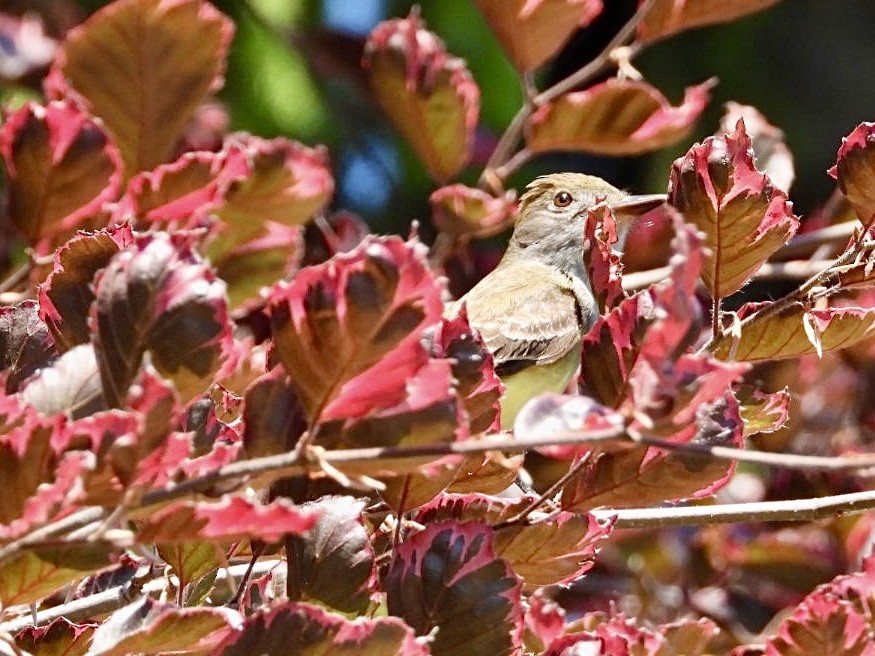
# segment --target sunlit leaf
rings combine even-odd
[[[774,187],[769,179],[755,169],[750,139],[745,130],[744,122],[740,118],[734,133],[719,137],[710,137],[690,149],[687,154],[674,162],[671,170],[668,202],[680,211],[686,221],[695,225],[706,234],[705,245],[708,249],[701,276],[713,298],[720,299],[738,291],[769,257],[795,234],[799,224],[785,193]]]
[[[526,125],[526,143],[532,152],[559,151],[584,151],[606,155],[637,155],[671,145],[687,135],[708,102],[711,81],[687,89],[682,103],[674,108],[656,88],[643,82],[628,80],[611,79],[588,89],[567,93],[552,102],[544,104],[531,116]]]
[[[123,0],[111,4],[92,15],[86,22],[70,31],[56,58],[49,85],[49,92],[60,97],[72,93],[81,96],[90,112],[102,119],[116,140],[125,163],[126,177],[169,161],[187,123],[203,100],[222,85],[226,55],[233,32],[232,22],[204,0]]]
[[[44,253],[51,251],[51,244],[60,242],[79,227],[90,227],[89,222],[99,211],[103,203],[113,199],[118,192],[121,179],[121,159],[118,151],[101,125],[70,102],[53,102],[44,107],[30,102],[8,117],[0,130],[0,150],[6,165],[9,217],[12,223],[28,240],[30,244]]]
[[[789,391],[785,389],[772,393],[767,393],[750,386],[743,386],[735,393],[740,403],[741,416],[744,422],[744,437],[760,433],[772,433],[784,427],[789,419],[789,409],[791,398]]]
[[[432,210],[432,221],[438,229],[452,239],[465,239],[490,237],[510,228],[517,215],[516,192],[510,191],[503,196],[496,197],[480,189],[468,187],[459,183],[439,188],[430,195],[429,200]]]
[[[395,547],[385,583],[389,613],[401,617],[419,635],[425,635],[437,628],[437,633],[430,647],[433,655],[473,656],[486,653],[498,655],[515,653],[520,646],[522,611],[520,604],[520,583],[505,561],[495,555],[493,533],[480,522],[459,523],[446,521],[433,523]]]
[[[363,64],[368,74],[371,91],[379,104],[419,157],[434,179],[443,182],[460,171],[470,159],[479,112],[479,89],[468,71],[464,61],[447,53],[441,40],[425,28],[417,14],[413,13],[408,18],[385,21],[373,30],[366,45]]]
[[[861,123],[848,135],[842,139],[842,144],[838,151],[836,165],[830,169],[829,173],[838,180],[839,186],[855,210],[860,220],[867,225],[875,216],[875,123]]]
[[[74,581],[111,564],[109,549],[103,545],[87,544],[78,546],[50,548],[26,551],[22,551],[12,558],[0,565],[0,600],[6,607],[34,602],[49,595]]]

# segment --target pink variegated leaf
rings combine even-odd
[[[512,654],[520,648],[522,629],[521,583],[505,561],[495,555],[493,532],[481,522],[442,521],[433,523],[395,547],[385,582],[389,614],[401,617],[419,635],[426,635],[438,629],[430,646],[433,655],[457,653],[463,648],[471,653]],[[477,622],[470,621],[470,617],[477,617]]]
[[[221,206],[232,183],[249,175],[249,167],[243,152],[235,147],[221,153],[207,152],[194,152],[186,153],[172,163],[162,164],[152,170],[136,174],[129,181],[125,193],[113,209],[113,221],[118,222],[130,222],[143,228],[194,228],[204,223],[208,214]]]
[[[432,210],[432,221],[439,230],[453,240],[490,237],[510,228],[517,216],[516,195],[514,191],[508,191],[502,196],[496,197],[480,189],[468,187],[460,183],[439,188],[431,194],[429,200]]]
[[[583,512],[599,506],[616,507],[634,507],[688,498],[701,498],[711,495],[727,483],[735,469],[735,461],[721,461],[706,456],[653,447],[637,446],[628,449],[600,453],[588,461],[580,471],[563,487],[561,501],[563,509],[575,512]],[[684,426],[674,428],[674,434],[666,434],[672,429],[670,425],[661,428],[665,439],[677,443],[695,443],[718,446],[742,447],[743,424],[735,397],[728,390],[720,398],[698,405],[694,421]]]
[[[471,157],[479,111],[479,89],[468,71],[464,61],[447,53],[443,43],[436,35],[425,28],[416,12],[406,18],[384,21],[373,30],[366,43],[363,65],[367,73],[372,94],[398,130],[412,147],[434,179],[442,183],[457,174],[468,162]]]
[[[619,241],[616,221],[608,205],[602,205],[596,209],[587,211],[587,219],[584,225],[584,265],[600,314],[617,305],[625,296],[622,285],[620,256],[613,248]]]
[[[225,359],[230,343],[230,324],[228,319],[224,284],[192,248],[192,235],[182,234],[151,233],[140,237],[131,245],[114,256],[95,284],[96,300],[91,309],[91,323],[105,397],[110,406],[119,407],[138,371],[147,352],[159,373],[173,381],[181,397],[186,400],[204,391]]]
[[[239,497],[226,496],[218,502],[176,501],[153,513],[141,522],[137,538],[144,543],[154,542],[173,543],[205,540],[220,541],[243,538],[261,539],[267,541],[274,541],[286,534],[302,533],[313,527],[318,517],[318,513],[295,505],[284,499],[277,499],[267,504],[262,504]]]
[[[681,212],[685,221],[693,224],[705,233],[707,251],[702,278],[713,298],[721,299],[739,290],[769,257],[795,234],[799,224],[785,193],[773,186],[772,182],[755,168],[750,138],[746,132],[743,119],[739,119],[734,132],[723,137],[709,137],[703,143],[693,146],[687,154],[674,162],[671,170],[668,202]]]
[[[612,79],[585,90],[566,93],[550,103],[545,103],[530,117],[526,125],[526,143],[531,152],[564,151],[583,151],[606,155],[636,155],[659,149],[679,141],[688,134],[709,100],[709,90],[713,85],[712,80],[687,89],[682,103],[675,107],[655,88],[644,82],[629,80]]]
[[[865,307],[845,307],[825,309],[811,309],[800,303],[792,303],[778,313],[756,315],[756,310],[768,306],[763,304],[748,304],[742,307],[738,315],[742,320],[740,337],[723,336],[715,343],[714,354],[717,358],[751,362],[797,357],[822,353],[850,346],[870,336],[875,325],[875,308]]]
[[[866,616],[852,604],[825,591],[816,591],[807,597],[795,610],[791,616],[782,622],[776,635],[768,639],[765,652],[766,656],[803,656],[814,653],[837,654],[848,656],[874,656],[875,645],[872,641]]]
[[[602,12],[603,0],[477,0],[477,4],[510,59],[520,72],[529,72],[539,67],[557,53],[576,30],[586,27]]]
[[[79,98],[90,112],[104,121],[120,148],[125,165],[126,178],[170,160],[186,125],[204,99],[222,85],[226,56],[234,28],[230,20],[205,0],[124,0],[107,6],[69,32],[58,54],[46,85],[50,95],[60,97],[73,95]]]
[[[339,211],[327,216],[324,221],[316,221],[308,223],[304,231],[305,248],[303,264],[308,266],[321,263],[340,253],[347,252],[359,245],[367,236],[370,232],[366,223],[354,213],[346,211]]]
[[[498,530],[493,537],[493,548],[496,556],[505,560],[516,575],[522,578],[527,589],[570,582],[582,575],[595,564],[595,556],[600,545],[611,533],[614,524],[610,521],[600,522],[592,515],[559,512],[548,519],[530,524],[515,524]],[[513,499],[476,494],[445,494],[441,495],[419,510],[416,520],[423,524],[449,520],[464,522],[483,522],[489,525],[497,524],[518,514],[532,502],[529,498]]]
[[[875,160],[875,123],[865,122],[859,125],[848,135],[842,139],[842,143],[837,153],[837,163],[829,170],[829,174],[838,180],[839,186],[856,212],[859,219],[865,225],[869,225],[875,218]]]
[[[791,399],[790,393],[786,388],[773,393],[767,393],[750,385],[742,385],[736,392],[736,396],[739,400],[741,415],[744,422],[744,437],[760,433],[772,433],[785,427],[789,419],[789,410]]]
[[[240,630],[230,635],[215,652],[215,656],[249,656],[256,654],[275,656],[288,653],[291,644],[297,652],[304,654],[355,654],[363,656],[428,656],[434,653],[428,649],[426,641],[417,639],[409,626],[396,617],[380,617],[373,619],[362,617],[350,619],[342,615],[332,613],[318,606],[301,603],[281,602],[246,619]]]
[[[233,635],[244,620],[238,612],[222,607],[203,607],[181,608],[174,604],[157,602],[146,596],[114,612],[107,621],[100,625],[93,635],[89,653],[104,656],[122,656],[134,653],[170,653],[182,650],[204,651],[216,646],[228,636]]]
[[[684,30],[708,25],[732,21],[747,14],[763,10],[775,4],[781,0],[735,0],[731,3],[720,0],[657,0],[648,12],[638,29],[638,38],[644,42],[660,39]]]
[[[395,405],[407,395],[406,380],[425,364],[428,355],[420,343],[421,332],[429,325],[439,321],[443,307],[441,299],[442,285],[426,267],[423,247],[414,241],[405,242],[397,238],[370,238],[351,252],[338,255],[327,263],[301,270],[290,283],[278,283],[269,298],[269,310],[274,338],[274,352],[289,374],[291,383],[310,419],[350,417],[344,398],[346,393],[356,396],[358,412]],[[366,387],[355,380],[362,375],[368,376]]]
[[[544,590],[538,590],[528,596],[528,607],[525,613],[525,631],[524,644],[525,648],[531,652],[540,653],[544,651],[546,646],[565,633],[566,612],[564,608],[544,594]]]
[[[371,594],[376,592],[376,570],[375,557],[363,516],[365,501],[346,496],[327,496],[301,505],[302,510],[311,511],[317,518],[312,528],[305,533],[286,536],[284,542],[289,568],[287,583],[287,596],[292,601],[304,601],[311,600],[343,612],[364,613],[371,602]]]
[[[733,132],[739,120],[743,119],[747,133],[751,140],[756,168],[767,176],[778,189],[788,193],[795,177],[793,156],[786,144],[783,131],[769,123],[765,116],[754,107],[730,101],[725,104],[725,112],[721,119],[719,128],[715,135],[719,136]]]
[[[29,102],[8,117],[0,130],[0,152],[5,163],[8,192],[8,211],[11,222],[41,254],[51,252],[53,245],[63,242],[78,228],[99,227],[92,224],[105,202],[112,200],[119,192],[122,162],[118,151],[101,124],[69,102],[52,102],[45,107]]]
[[[133,243],[133,234],[129,224],[89,233],[79,233],[55,252],[53,269],[39,290],[40,316],[50,329],[58,348],[67,350],[90,341],[91,332],[88,326],[88,316],[95,297],[92,283],[97,271],[105,267],[116,253]]]

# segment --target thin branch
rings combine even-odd
[[[635,13],[596,57],[578,70],[539,94],[521,107],[504,132],[486,165],[479,181],[480,186],[489,184],[495,170],[507,163],[512,154],[513,150],[520,138],[526,121],[535,109],[570,90],[588,83],[609,66],[616,66],[617,62],[610,55],[617,48],[623,46],[632,38],[637,27],[650,10],[656,0],[646,0],[639,7]],[[640,48],[633,44],[630,48],[630,58],[637,54]]]
[[[598,519],[616,518],[615,528],[622,529],[664,528],[729,523],[773,522],[777,521],[788,522],[810,521],[861,513],[875,508],[875,490],[856,493],[782,501],[731,504],[708,506],[694,506],[615,510],[603,509],[591,511]]]

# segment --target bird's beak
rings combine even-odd
[[[615,215],[620,215],[638,217],[658,207],[666,202],[667,198],[667,194],[651,194],[647,195],[630,195],[608,205]]]

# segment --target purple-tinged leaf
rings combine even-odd
[[[230,326],[227,315],[224,283],[217,279],[209,267],[191,248],[191,236],[155,233],[141,236],[134,244],[114,256],[95,284],[96,301],[92,307],[94,339],[105,397],[111,406],[119,407],[140,368],[145,354],[149,352],[152,363],[161,374],[173,381],[182,399],[186,400],[204,391],[221,365],[230,345]]]
[[[407,396],[406,380],[425,364],[428,355],[420,344],[421,331],[439,320],[443,307],[441,299],[442,286],[425,264],[424,248],[416,242],[404,242],[397,238],[371,238],[349,253],[338,255],[327,263],[301,270],[290,283],[279,283],[272,291],[269,304],[275,355],[283,364],[303,406],[311,419],[326,420],[353,416],[347,401],[348,395],[355,395],[360,413],[396,405]]]
[[[91,643],[93,633],[97,627],[95,623],[81,624],[74,624],[63,618],[58,618],[46,626],[36,627],[30,627],[19,632],[15,636],[15,645],[34,656],[85,656]]]
[[[186,125],[207,95],[222,86],[227,51],[233,34],[232,22],[204,0],[121,0],[105,7],[68,33],[45,86],[51,96],[78,96],[92,114],[102,119],[115,138],[125,163],[126,178],[170,160]]]
[[[479,89],[470,74],[464,61],[447,53],[443,43],[435,34],[427,30],[415,12],[406,18],[384,21],[373,30],[366,43],[363,65],[368,75],[371,90],[376,100],[419,157],[432,177],[441,183],[457,174],[468,162],[472,154],[475,130],[479,113]]]
[[[307,427],[306,418],[285,371],[280,365],[254,381],[246,391],[245,396],[243,416],[244,425],[243,438],[243,447],[247,457],[252,458],[290,452]]]
[[[0,153],[5,161],[9,196],[8,209],[11,222],[40,253],[50,253],[53,244],[64,240],[78,228],[89,227],[88,223],[100,210],[104,202],[111,200],[118,194],[121,177],[121,159],[118,151],[101,125],[70,102],[53,102],[44,107],[30,102],[8,117],[0,130]]]
[[[459,523],[447,521],[433,523],[395,547],[385,582],[389,614],[401,617],[419,635],[426,635],[438,629],[430,646],[432,654],[462,656],[482,654],[513,654],[520,648],[522,628],[521,583],[505,561],[495,556],[493,531],[480,522]]]
[[[764,304],[749,304],[742,307],[738,314],[739,318],[754,316],[742,325],[740,338],[725,335],[715,343],[714,354],[717,358],[749,362],[790,358],[822,353],[850,346],[857,342],[870,336],[875,325],[875,308],[846,307],[823,309],[811,309],[800,303],[793,303],[778,313],[756,316],[755,312]]]
[[[740,404],[740,411],[744,424],[744,438],[760,433],[772,433],[785,427],[789,419],[789,412],[791,396],[787,388],[773,393],[767,393],[752,386],[744,385],[735,392]]]
[[[287,536],[284,541],[288,563],[287,596],[292,601],[312,601],[343,612],[362,614],[370,604],[370,598],[376,587],[376,571],[374,554],[368,531],[364,525],[363,512],[366,502],[346,496],[327,496],[300,506],[303,510],[312,511],[317,521],[306,533]]]
[[[701,276],[712,297],[718,300],[738,291],[766,260],[795,234],[799,224],[785,193],[773,186],[772,182],[755,168],[750,138],[746,132],[743,119],[739,119],[734,132],[721,137],[710,137],[690,149],[688,153],[674,162],[671,169],[668,202],[681,212],[685,221],[693,224],[705,233],[706,258]]]
[[[542,105],[528,120],[526,126],[526,142],[529,149],[536,153],[551,151],[583,151],[605,155],[636,155],[656,150],[675,143],[687,135],[709,101],[709,91],[713,84],[710,80],[686,90],[684,99],[678,107],[672,106],[657,89],[644,82],[629,80],[611,79],[585,90],[566,93],[554,101]]]
[[[201,502],[181,501],[173,502],[142,521],[138,535],[139,541],[171,543],[207,540],[212,541],[223,541],[241,538],[250,538],[274,541],[286,534],[301,533],[313,527],[317,518],[317,513],[292,504],[285,499],[278,499],[264,505],[239,497],[228,496],[217,502]]]
[[[728,3],[721,0],[657,0],[648,12],[638,29],[638,39],[643,42],[657,40],[687,29],[731,21],[747,14],[763,10],[775,4],[781,0],[736,0]],[[639,0],[640,5],[644,0]]]
[[[529,72],[535,70],[559,52],[564,44],[576,31],[589,25],[603,10],[603,0],[477,0],[477,4],[511,61],[520,72]]]
[[[0,307],[0,369],[5,375],[5,390],[7,394],[16,393],[22,382],[35,372],[46,365],[57,356],[57,350],[46,325],[38,316],[38,307],[36,301],[28,300],[14,306]]]
[[[91,331],[88,326],[88,316],[95,297],[92,282],[98,270],[103,269],[117,252],[133,243],[133,234],[129,224],[103,230],[76,235],[55,252],[53,269],[39,289],[40,316],[50,329],[57,345],[62,350],[68,350],[79,344],[87,344],[91,339]]]
[[[622,266],[619,255],[613,248],[619,241],[617,221],[608,205],[602,205],[594,210],[587,210],[587,218],[584,224],[584,267],[600,314],[604,314],[607,310],[616,306],[625,296],[622,285],[621,276]]]
[[[837,153],[837,163],[829,170],[829,174],[838,180],[839,186],[853,207],[860,221],[867,226],[875,217],[875,156],[875,123],[861,123],[848,135],[842,139],[842,144]]]
[[[471,330],[468,321],[466,308],[464,306],[457,316],[451,319],[444,319],[439,325],[433,337],[434,356],[449,359],[452,363],[452,373],[456,383],[456,390],[467,414],[471,435],[498,429],[500,405],[499,400],[503,392],[503,386],[499,378],[495,375],[493,358],[479,335]]]
[[[439,230],[453,240],[481,239],[493,236],[511,227],[517,216],[516,193],[510,190],[503,196],[496,197],[480,189],[468,187],[461,184],[455,184],[437,189],[429,198],[432,211],[432,221]]]
[[[173,604],[160,603],[146,596],[114,612],[94,633],[89,653],[95,656],[126,656],[133,653],[164,653],[182,651],[203,651],[214,647],[240,627],[244,619],[239,613],[227,608],[181,608]]]
[[[397,618],[387,617],[368,619],[361,617],[351,620],[318,607],[302,603],[284,603],[273,607],[268,612],[256,614],[245,621],[241,630],[232,635],[214,652],[212,656],[287,656],[291,646],[298,654],[355,654],[361,656],[427,656],[431,653],[422,641],[416,639],[410,628]]]
[[[612,522],[600,522],[592,515],[578,515],[566,512],[560,512],[535,523],[510,525],[494,531],[492,546],[496,556],[505,560],[516,575],[522,578],[527,589],[570,582],[593,567],[599,543],[609,536],[612,530]],[[481,522],[494,526],[518,514],[531,503],[531,498],[509,499],[478,494],[443,494],[418,511],[416,521],[425,525],[451,519],[460,522]]]

